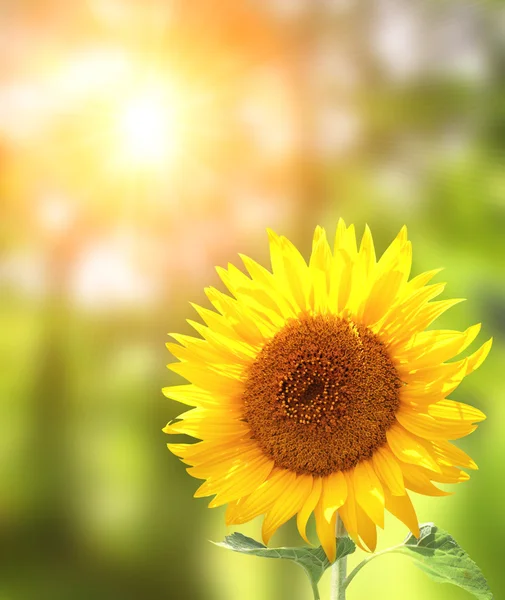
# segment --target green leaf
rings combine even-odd
[[[326,556],[324,551],[321,546],[314,548],[309,547],[275,548],[269,548],[255,540],[238,533],[233,533],[225,538],[224,542],[215,544],[217,545],[241,553],[267,558],[286,559],[293,561],[304,569],[310,581],[314,595],[314,600],[319,600],[317,585],[323,574],[331,565]],[[337,552],[336,561],[343,557],[353,553],[356,547],[353,541],[347,537],[337,538]]]
[[[406,539],[403,546],[397,547],[394,551],[410,556],[418,567],[425,572],[434,580],[440,583],[451,583],[467,591],[480,600],[493,600],[493,595],[479,567],[459,545],[450,534],[433,524],[425,524],[420,527],[420,538],[416,539],[411,533]]]
[[[407,555],[414,560],[414,563],[434,580],[440,583],[451,583],[467,591],[479,600],[493,600],[493,595],[479,567],[459,545],[450,534],[431,523],[420,525],[420,535],[419,539],[410,534],[402,544],[385,550],[372,555],[356,566],[346,579],[344,586],[346,588],[363,567],[376,557],[388,553],[399,553]]]

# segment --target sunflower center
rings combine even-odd
[[[248,372],[243,399],[245,409],[244,420],[248,422],[254,438],[265,453],[272,458],[277,466],[299,473],[321,476],[352,468],[362,460],[370,458],[376,449],[386,442],[386,432],[393,423],[399,404],[399,389],[402,383],[383,343],[366,327],[332,315],[303,316],[288,322],[262,349]]]

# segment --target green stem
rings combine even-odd
[[[400,545],[372,554],[367,558],[357,565],[354,569],[345,580],[343,585],[344,592],[351,582],[361,569],[372,560],[377,557],[387,553],[393,552],[404,545],[400,543]],[[336,597],[340,600],[339,596]],[[343,595],[342,598],[346,598]]]
[[[332,574],[331,579],[331,593],[330,600],[345,600],[346,592],[345,593],[346,586],[345,586],[347,567],[347,557],[346,555],[333,563],[331,570]],[[344,538],[347,534],[345,527],[340,517],[337,512],[336,527],[336,534],[337,538]]]
[[[312,580],[311,579],[311,583],[314,599],[312,600],[320,600],[320,597],[317,583],[316,583]]]

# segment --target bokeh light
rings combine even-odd
[[[184,142],[177,139],[177,117],[169,99],[164,99],[154,92],[143,92],[140,96],[125,99],[124,106],[119,106],[118,123],[118,141],[120,145],[119,152],[124,148],[124,153],[133,165],[137,165],[149,167],[157,166],[172,159],[177,150],[177,145]]]

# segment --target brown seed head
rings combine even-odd
[[[386,432],[395,420],[395,414],[399,406],[399,389],[402,383],[383,343],[366,327],[332,315],[303,315],[298,319],[289,321],[262,349],[249,370],[243,397],[245,410],[244,419],[250,426],[253,437],[265,453],[272,458],[277,466],[302,474],[325,476],[337,471],[350,469],[362,460],[370,458],[375,450],[386,442]]]

